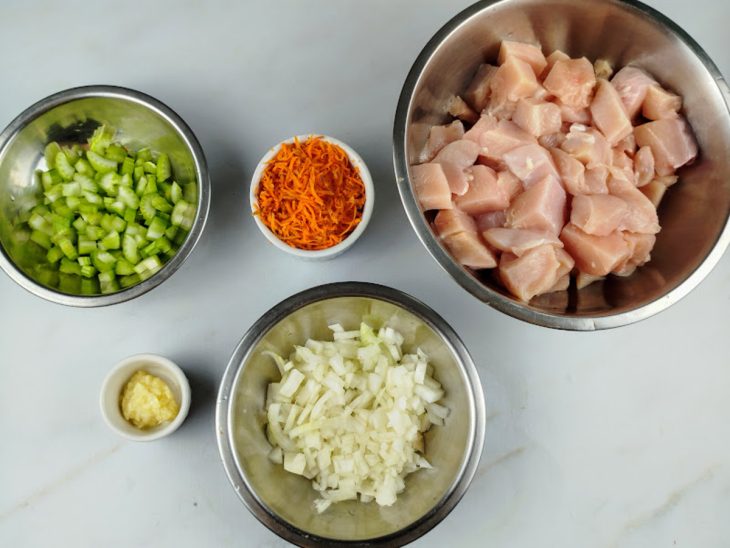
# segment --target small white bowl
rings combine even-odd
[[[123,437],[135,441],[152,441],[168,435],[177,430],[188,414],[191,398],[191,392],[188,380],[181,368],[169,359],[153,354],[139,354],[127,358],[116,364],[103,381],[100,398],[100,405],[102,416],[109,427]],[[168,384],[179,406],[178,415],[170,422],[151,429],[143,430],[135,427],[125,420],[121,412],[119,400],[123,388],[132,375],[140,369],[160,378]]]
[[[260,219],[255,213],[258,187],[263,172],[268,162],[278,151],[283,144],[289,144],[294,142],[294,137],[280,142],[269,150],[263,157],[255,169],[250,186],[250,205],[256,225],[269,242],[283,251],[300,258],[308,260],[327,260],[339,255],[351,247],[364,231],[372,215],[374,200],[374,185],[369,171],[364,161],[352,148],[343,142],[325,135],[298,135],[296,139],[303,141],[313,136],[317,136],[330,143],[338,146],[344,150],[352,163],[358,170],[365,188],[365,203],[361,221],[352,233],[337,245],[321,250],[303,250],[290,246],[279,239]]]

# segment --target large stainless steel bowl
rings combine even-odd
[[[720,72],[700,46],[674,22],[640,2],[613,0],[483,0],[464,10],[439,30],[419,55],[406,80],[397,108],[394,131],[394,159],[398,188],[408,216],[419,237],[440,265],[466,290],[502,312],[534,324],[563,329],[591,330],[622,326],[648,317],[674,304],[698,284],[716,264],[730,241],[730,91]],[[682,181],[668,192],[658,211],[662,228],[650,262],[627,279],[613,277],[582,290],[544,295],[527,305],[511,297],[487,272],[473,272],[458,265],[439,243],[413,193],[408,174],[409,165],[415,163],[431,125],[445,122],[448,97],[463,90],[481,62],[496,59],[500,42],[505,39],[540,43],[546,52],[559,48],[574,57],[605,58],[617,67],[633,63],[651,72],[658,80],[683,96],[685,113],[696,134],[701,152],[698,162],[680,171]]]
[[[293,296],[271,309],[250,328],[234,352],[221,382],[216,410],[216,435],[225,470],[238,495],[257,519],[283,538],[302,546],[343,545],[404,545],[430,530],[452,510],[465,492],[476,470],[484,442],[485,410],[480,381],[470,356],[454,331],[432,310],[420,302],[394,289],[368,283],[340,283],[316,287]],[[271,449],[264,431],[264,401],[268,384],[280,380],[280,374],[269,356],[262,354],[267,350],[289,356],[295,344],[302,344],[309,338],[332,337],[327,325],[340,322],[346,329],[357,329],[363,318],[394,327],[404,335],[406,352],[421,347],[431,358],[435,377],[445,388],[444,404],[451,410],[445,426],[432,428],[426,435],[426,456],[435,468],[408,475],[405,490],[392,507],[379,507],[376,503],[340,502],[318,515],[313,506],[317,493],[306,478],[289,473],[266,458]]]
[[[129,300],[148,291],[168,278],[181,266],[200,238],[207,218],[210,200],[210,182],[203,151],[193,132],[173,110],[150,96],[134,90],[112,86],[87,86],[66,90],[50,96],[34,104],[14,119],[0,135],[0,267],[18,284],[38,296],[57,303],[81,307],[105,306]],[[33,277],[33,258],[20,253],[22,244],[13,241],[13,221],[19,213],[31,208],[41,190],[34,172],[43,162],[44,147],[49,142],[84,143],[99,124],[106,124],[117,129],[117,138],[126,146],[136,149],[147,147],[169,154],[175,176],[179,183],[197,182],[198,202],[195,220],[187,237],[176,254],[152,277],[134,286],[106,295],[72,295],[42,284]]]

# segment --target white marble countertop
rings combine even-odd
[[[0,546],[138,547],[275,546],[285,545],[249,514],[230,487],[219,460],[212,423],[216,388],[229,356],[245,330],[272,305],[295,292],[327,281],[364,280],[388,284],[422,299],[447,319],[461,336],[478,364],[488,405],[487,441],[479,471],[465,498],[448,518],[415,544],[419,546],[579,547],[650,546],[721,547],[730,543],[730,254],[692,294],[669,310],[638,325],[590,335],[535,328],[505,316],[474,300],[441,270],[418,241],[401,208],[392,173],[391,136],[396,99],[411,63],[433,33],[469,1],[399,0],[209,3],[173,0],[138,4],[98,2],[4,2],[0,15],[0,72],[3,76],[0,126],[45,95],[76,85],[102,83],[123,85],[145,91],[171,106],[191,125],[205,149],[214,185],[210,221],[197,250],[170,280],[141,298],[109,308],[85,310],[62,307],[34,297],[0,275]],[[374,217],[362,240],[346,255],[327,263],[301,263],[266,244],[247,212],[247,179],[266,148],[288,135],[318,131],[341,138],[359,151],[371,168],[378,194]],[[192,413],[173,437],[149,444],[125,442],[105,427],[98,410],[99,385],[114,361],[138,352],[157,352],[178,362],[189,375],[193,390]],[[730,3],[713,0],[651,0],[651,4],[682,25],[704,47],[726,75],[730,76]]]

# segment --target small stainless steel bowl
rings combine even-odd
[[[659,12],[639,2],[628,0],[483,0],[464,10],[438,31],[421,52],[406,79],[397,108],[394,130],[394,159],[398,188],[407,214],[419,238],[439,264],[467,291],[500,311],[533,324],[569,330],[594,330],[621,326],[642,320],[667,308],[691,291],[716,265],[730,241],[730,159],[730,91],[722,75],[701,47],[682,29]],[[700,151],[699,161],[680,171],[680,183],[669,189],[658,211],[662,227],[650,262],[628,278],[611,277],[579,291],[566,291],[545,295],[526,304],[510,296],[487,271],[475,272],[458,265],[441,245],[428,222],[433,217],[422,212],[409,181],[408,170],[425,143],[430,126],[448,121],[447,108],[449,97],[465,88],[480,63],[496,59],[500,42],[505,39],[541,44],[545,51],[561,49],[573,57],[604,58],[617,68],[631,63],[642,67],[684,98],[684,110],[698,140]]]
[[[181,266],[200,238],[206,222],[210,200],[210,181],[203,151],[193,132],[175,112],[159,101],[138,91],[114,86],[85,86],[62,91],[37,102],[15,118],[0,135],[0,267],[16,282],[31,293],[53,302],[77,307],[97,307],[123,302],[143,294],[167,279]],[[42,284],[33,278],[30,270],[34,264],[25,264],[13,251],[12,235],[14,216],[33,206],[40,191],[35,171],[43,162],[44,147],[49,142],[84,143],[99,124],[106,124],[117,129],[117,138],[125,145],[137,149],[145,146],[168,153],[177,182],[183,183],[195,181],[198,187],[198,200],[196,216],[190,232],[178,251],[155,275],[136,285],[113,293],[87,296],[69,294]]]
[[[216,409],[216,435],[225,470],[238,495],[255,517],[281,537],[300,546],[369,545],[402,545],[419,537],[439,523],[454,507],[464,494],[476,470],[484,442],[485,408],[481,386],[476,369],[465,347],[453,330],[429,307],[402,292],[375,284],[351,282],[323,285],[295,295],[275,306],[252,326],[236,348],[222,379]],[[313,505],[317,493],[306,478],[286,472],[281,465],[273,464],[267,456],[271,449],[264,432],[264,403],[268,383],[279,381],[280,375],[270,357],[262,354],[266,349],[288,356],[295,344],[302,344],[309,338],[332,337],[327,325],[340,322],[346,329],[357,328],[364,317],[392,326],[403,334],[407,352],[420,347],[430,356],[436,378],[445,388],[444,404],[452,410],[444,427],[432,427],[426,435],[426,456],[435,468],[408,475],[405,490],[392,507],[380,507],[375,503],[348,501],[335,504],[319,515]]]

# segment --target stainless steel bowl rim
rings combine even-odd
[[[235,349],[222,378],[217,399],[215,425],[219,451],[226,473],[238,496],[253,515],[262,523],[279,536],[298,545],[338,546],[403,545],[420,537],[444,519],[464,495],[477,469],[484,444],[486,416],[484,399],[480,380],[475,365],[462,341],[448,323],[429,307],[413,297],[393,288],[366,282],[341,282],[322,285],[297,293],[274,306],[250,327]],[[271,511],[255,494],[242,473],[236,458],[231,429],[235,387],[251,352],[270,329],[293,312],[307,305],[339,297],[365,297],[383,301],[399,306],[416,316],[442,337],[445,344],[449,345],[464,373],[467,381],[467,391],[474,414],[474,424],[465,453],[467,457],[448,491],[431,511],[404,528],[386,536],[360,541],[344,541],[312,535],[290,524]]]
[[[33,280],[17,267],[0,244],[0,267],[12,279],[27,291],[54,303],[78,307],[101,307],[128,301],[149,291],[169,278],[182,264],[190,254],[202,235],[208,216],[210,204],[210,179],[204,154],[201,146],[191,129],[176,112],[160,101],[144,93],[124,87],[105,85],[90,85],[67,89],[40,100],[19,114],[0,134],[0,161],[16,134],[32,120],[58,106],[69,102],[86,98],[97,97],[115,98],[137,103],[153,111],[168,122],[180,135],[189,149],[194,161],[198,188],[198,207],[195,220],[186,240],[175,255],[154,275],[136,285],[111,294],[87,296],[66,294],[41,285]]]
[[[717,264],[730,243],[730,217],[726,222],[712,249],[701,264],[678,286],[660,298],[635,309],[621,313],[595,316],[579,316],[569,317],[538,310],[504,296],[484,285],[463,267],[456,263],[442,247],[428,225],[411,187],[408,177],[408,160],[406,150],[406,139],[411,99],[421,77],[421,73],[441,44],[467,20],[491,6],[511,0],[481,0],[459,13],[437,31],[419,54],[407,76],[399,98],[395,115],[393,138],[393,155],[397,186],[405,211],[419,239],[442,268],[452,276],[455,281],[475,297],[496,309],[513,317],[540,326],[567,330],[590,331],[624,326],[650,317],[664,310],[684,297],[700,283]],[[690,35],[670,19],[658,11],[636,0],[590,0],[595,2],[624,4],[659,22],[691,49],[711,75],[724,99],[726,108],[730,114],[730,89],[722,74],[708,55]]]

